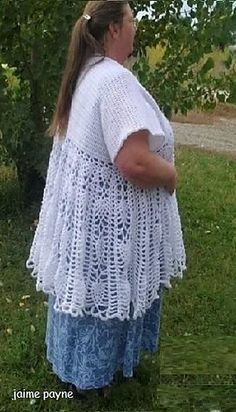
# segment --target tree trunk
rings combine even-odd
[[[27,169],[21,165],[16,165],[18,174],[19,184],[21,189],[23,201],[25,207],[31,206],[33,203],[37,203],[42,201],[43,193],[45,185],[45,179],[39,175],[38,171],[31,167]]]
[[[39,202],[42,200],[43,192],[45,184],[45,180],[35,168],[31,163],[33,161],[25,159],[25,162],[17,162],[16,167],[17,167],[18,177],[23,199],[24,206],[29,206],[35,202]],[[38,80],[38,67],[40,63],[40,50],[35,42],[32,48],[31,53],[31,72],[33,75],[30,80],[31,86],[31,109],[32,117],[39,140],[43,135],[45,126],[43,120],[42,109],[40,99],[41,91],[40,84]]]

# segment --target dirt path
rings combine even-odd
[[[171,122],[175,133],[175,139],[177,144],[190,145],[202,148],[213,151],[226,153],[236,158],[236,119],[219,118],[214,124],[196,124]]]

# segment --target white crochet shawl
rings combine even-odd
[[[159,154],[168,161],[174,161],[174,142],[172,128],[152,97],[141,85],[132,73],[114,60],[107,58],[99,62],[97,58],[92,58],[79,79],[73,99],[67,132],[63,140],[55,136],[49,162],[45,189],[37,228],[26,265],[36,279],[36,290],[56,296],[55,310],[77,316],[91,315],[104,320],[115,318],[122,320],[130,318],[131,303],[133,307],[133,319],[141,316],[159,296],[160,283],[169,288],[171,277],[182,277],[186,268],[181,226],[175,194],[171,196],[163,189],[142,189],[124,179],[114,164],[114,160],[128,135],[136,131],[146,129],[150,132],[150,150]]]

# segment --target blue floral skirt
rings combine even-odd
[[[73,317],[69,314],[56,312],[53,308],[55,297],[49,295],[47,322],[45,343],[47,347],[47,359],[52,365],[54,373],[59,377],[61,381],[74,384],[78,389],[88,389],[101,388],[110,384],[113,380],[114,375],[117,371],[122,370],[125,377],[133,377],[133,370],[139,363],[141,351],[155,352],[158,348],[163,288],[162,286],[160,289],[160,299],[155,300],[149,310],[141,317],[136,320],[132,319],[122,321],[118,319],[102,320],[91,316],[79,317]]]

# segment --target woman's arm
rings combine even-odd
[[[175,167],[173,164],[165,160],[161,156],[149,151],[149,131],[140,131],[130,135],[124,143],[115,160],[115,164],[123,176],[129,181],[134,184],[137,184],[139,187],[146,188],[165,187],[171,195],[176,188],[177,180],[177,175]]]

